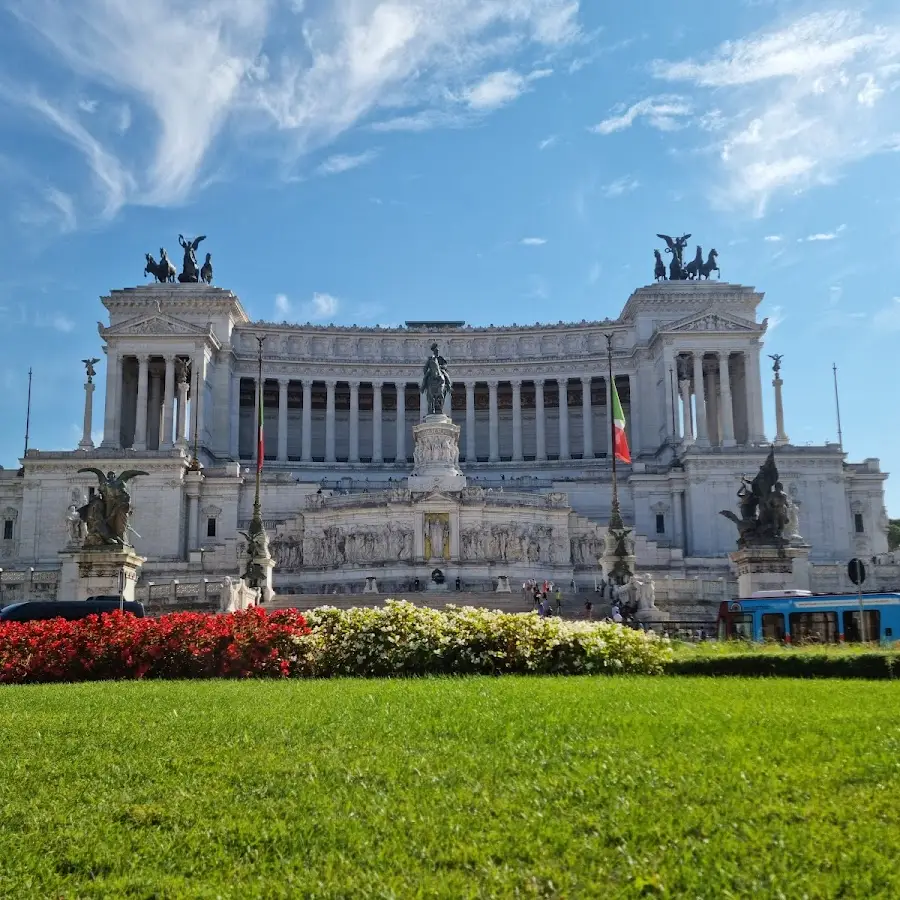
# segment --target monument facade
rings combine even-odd
[[[502,575],[516,583],[534,575],[592,587],[603,563],[612,495],[607,334],[611,335],[613,377],[624,412],[632,462],[618,467],[618,495],[635,572],[688,578],[711,572],[730,578],[734,531],[719,511],[733,506],[735,482],[760,466],[770,450],[763,420],[761,354],[767,323],[756,318],[763,296],[756,288],[714,280],[716,254],[683,263],[687,235],[669,241],[675,268],[656,265],[654,283],[636,290],[613,319],[566,323],[477,327],[460,322],[410,322],[401,329],[251,321],[237,296],[212,282],[211,258],[198,269],[195,251],[202,238],[180,240],[185,256],[182,274],[147,255],[152,284],[112,291],[102,299],[105,320],[100,324],[103,440],[95,449],[88,434],[74,450],[30,451],[18,470],[0,471],[0,584],[12,585],[9,572],[53,573],[75,530],[70,511],[99,490],[87,468],[143,471],[131,490],[134,552],[147,559],[142,578],[159,580],[238,573],[253,509],[260,397],[264,407],[264,462],[260,491],[277,592],[363,583],[372,576],[384,592],[429,579],[437,565],[449,581],[489,587]],[[778,426],[778,462],[783,488],[810,551],[811,568],[831,571],[853,556],[882,557],[888,552],[884,480],[877,458],[851,464],[836,443],[802,447],[788,442],[782,413]],[[258,359],[259,337],[264,337],[260,392]],[[776,373],[780,410],[781,358]]]

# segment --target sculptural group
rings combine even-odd
[[[452,382],[448,372],[446,360],[440,355],[437,343],[433,343],[430,348],[431,355],[423,367],[423,379],[421,385],[421,392],[426,394],[428,413],[434,415],[442,414],[445,399],[447,395],[452,393]]]
[[[182,271],[179,275],[169,258],[165,248],[160,247],[160,258],[158,263],[150,252],[145,254],[146,263],[144,271],[144,275],[151,275],[160,283],[196,283],[201,281],[207,284],[212,284],[213,272],[211,254],[207,253],[204,264],[198,270],[196,252],[199,245],[205,238],[205,234],[192,239],[185,239],[180,233],[178,237],[179,243],[184,252]]]
[[[743,475],[738,493],[740,516],[729,510],[723,510],[719,513],[734,522],[738,529],[738,547],[743,548],[754,546],[782,546],[785,542],[785,533],[795,516],[792,512],[792,502],[784,490],[780,481],[773,447],[756,476],[751,480]]]
[[[692,234],[686,234],[675,238],[662,234],[656,234],[659,238],[665,241],[667,245],[665,252],[672,256],[668,269],[668,277],[665,263],[659,250],[654,250],[655,263],[654,276],[656,281],[667,280],[675,281],[704,279],[708,280],[712,272],[721,273],[717,264],[717,253],[716,249],[711,249],[705,262],[702,247],[698,244],[694,259],[685,264],[683,258],[683,253]]]
[[[85,527],[84,544],[85,549],[106,547],[121,548],[131,546],[127,535],[130,529],[131,497],[125,486],[128,481],[137,476],[149,474],[141,470],[127,470],[118,475],[111,471],[105,474],[97,468],[89,467],[80,469],[78,473],[91,473],[97,476],[99,484],[97,493],[77,511]],[[73,527],[70,531],[70,537],[74,539],[77,535]]]

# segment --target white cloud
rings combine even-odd
[[[836,11],[806,15],[785,26],[723,44],[707,58],[655,62],[651,69],[658,78],[716,90],[708,96],[718,110],[717,147],[724,176],[712,180],[717,186],[712,198],[722,206],[746,205],[762,216],[772,196],[782,192],[798,193],[816,185],[832,183],[845,167],[872,154],[887,151],[896,139],[896,122],[900,112],[900,91],[896,91],[900,59],[900,26],[893,24],[871,25],[860,14]],[[703,93],[694,98],[699,109],[704,99]]]
[[[542,151],[551,147],[557,142],[557,135],[552,135],[540,141],[538,145],[538,149]]]
[[[639,119],[645,119],[649,125],[662,131],[674,130],[682,126],[684,118],[692,113],[692,105],[686,98],[675,95],[663,95],[642,100],[589,128],[590,132],[606,135],[629,128]]]
[[[831,232],[823,232],[810,234],[804,238],[799,238],[797,242],[813,242],[830,241],[834,240],[846,229],[846,225],[842,224],[838,228]]]
[[[68,233],[74,231],[77,225],[77,219],[74,202],[71,196],[66,193],[51,186],[40,190],[40,198],[42,202],[35,204],[30,203],[25,206],[20,213],[19,218],[22,224],[40,229],[44,229],[50,226],[55,226],[61,234]]]
[[[764,241],[768,242],[773,243],[781,242],[783,239],[781,235],[776,235],[768,235],[764,237]]]
[[[332,175],[342,173],[367,164],[378,156],[379,150],[369,150],[356,155],[338,154],[329,157],[317,167],[316,172],[320,175]]]
[[[624,176],[602,187],[602,194],[607,198],[615,198],[631,192],[635,190],[640,186],[640,182],[630,176]]]
[[[539,246],[543,245],[547,243],[547,239],[540,237],[525,237],[520,240],[520,244],[526,246]]]
[[[277,294],[275,298],[275,313],[283,320],[310,321],[308,322],[332,321],[338,311],[340,304],[338,299],[330,294],[316,292],[310,301],[296,305],[292,303],[286,294]]]
[[[766,318],[767,324],[767,334],[771,334],[775,330],[783,323],[786,317],[783,311],[783,307],[779,305],[773,305]]]
[[[464,95],[470,108],[477,110],[489,110],[498,108],[514,100],[525,90],[527,82],[523,76],[511,70],[505,70],[492,73],[466,91]]]
[[[392,132],[397,131],[420,132],[440,127],[448,128],[457,127],[468,124],[469,118],[457,112],[438,110],[424,110],[417,113],[392,118],[376,122],[371,125],[372,130],[383,132]]]

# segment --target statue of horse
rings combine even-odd
[[[151,253],[145,253],[146,264],[144,271],[144,275],[152,275],[158,283],[174,282],[176,274],[175,268],[169,260],[164,249],[160,248],[161,257],[158,263]]]
[[[423,367],[423,378],[421,386],[421,392],[425,393],[429,414],[435,415],[443,413],[443,406],[446,395],[452,392],[452,383],[446,368],[446,362],[443,357],[439,355],[437,344],[433,344],[431,348],[432,354]]]
[[[717,265],[717,251],[711,248],[707,261],[700,266],[699,274],[705,279],[708,280],[711,273],[714,271],[720,276],[721,275],[719,267]]]
[[[659,250],[654,250],[655,264],[654,276],[656,281],[665,280],[666,278],[666,267]]]
[[[686,277],[692,279],[698,278],[702,269],[703,261],[702,249],[700,245],[698,245],[694,259],[684,267],[684,272]]]

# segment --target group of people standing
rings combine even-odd
[[[556,615],[561,615],[562,599],[562,590],[551,581],[546,580],[539,582],[535,579],[529,579],[522,584],[523,597],[531,595],[534,609],[540,617]]]

